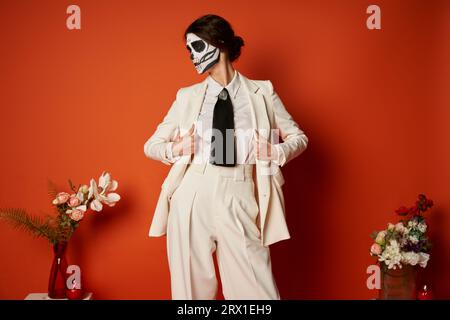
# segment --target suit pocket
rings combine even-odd
[[[180,182],[179,182],[177,186],[175,186],[171,192],[170,191],[168,196],[169,202],[172,202],[175,198],[180,192],[184,192],[182,189],[184,185],[186,182],[186,176],[183,176]]]
[[[168,196],[169,202],[171,202],[174,198],[178,192],[181,186],[183,181],[181,181],[181,183],[176,187],[175,188],[172,192],[170,192]]]

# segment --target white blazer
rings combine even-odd
[[[152,159],[161,161],[168,165],[172,165],[167,176],[162,184],[149,232],[149,236],[164,236],[166,232],[171,196],[183,178],[186,169],[192,158],[192,154],[183,156],[173,164],[166,158],[165,148],[167,143],[173,139],[178,126],[180,130],[180,135],[184,135],[191,127],[196,120],[201,108],[207,85],[206,77],[203,81],[178,90],[175,100],[163,120],[158,126],[155,132],[144,144],[144,152],[146,156]],[[257,128],[260,135],[271,142],[270,129],[278,129],[283,141],[280,145],[284,152],[286,159],[283,166],[291,160],[299,155],[307,148],[308,138],[285,108],[279,98],[275,104],[273,98],[275,94],[271,80],[252,80],[239,73],[243,87],[249,95],[253,128]],[[271,161],[256,160],[256,177],[257,195],[260,212],[257,221],[261,234],[261,243],[266,246],[290,237],[285,218],[285,207],[282,187],[284,180],[280,167]]]

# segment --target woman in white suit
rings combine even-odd
[[[282,188],[284,180],[279,168],[303,152],[309,140],[284,107],[270,81],[250,80],[232,67],[232,63],[239,57],[244,43],[241,37],[235,35],[229,23],[218,15],[205,15],[194,21],[185,31],[186,47],[198,73],[210,73],[202,82],[178,90],[176,99],[162,122],[144,145],[145,156],[173,166],[162,186],[149,234],[153,236],[167,235],[167,251],[171,277],[172,299],[215,299],[218,285],[212,254],[216,254],[225,299],[281,299],[272,271],[269,245],[290,237],[286,224]],[[283,138],[283,143],[275,143],[273,129]]]

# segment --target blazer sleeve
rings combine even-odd
[[[178,121],[179,117],[178,114],[179,97],[181,89],[179,89],[176,95],[176,98],[169,109],[162,121],[157,127],[155,131],[151,137],[145,142],[144,147],[144,154],[149,158],[160,161],[167,165],[170,165],[176,161],[179,157],[172,157],[167,151],[168,146],[169,146],[178,125]]]
[[[280,98],[274,89],[270,80],[268,80],[272,102],[274,115],[275,126],[279,129],[279,133],[283,141],[282,143],[275,145],[282,150],[282,155],[278,164],[278,165],[283,166],[290,161],[301,154],[307,147],[308,142],[308,138],[304,132],[290,114],[289,114]]]

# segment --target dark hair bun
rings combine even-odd
[[[230,61],[234,61],[235,60],[240,56],[241,52],[241,47],[245,46],[244,45],[244,40],[239,36],[234,36],[230,45],[229,52],[229,57]]]

